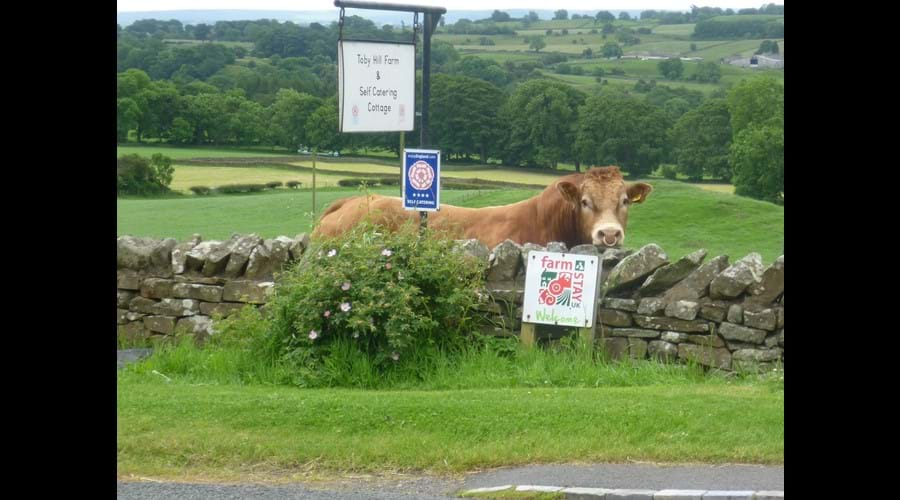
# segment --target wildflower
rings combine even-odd
[[[335,256],[337,252],[336,249],[331,249],[327,254],[328,257],[332,257]]]
[[[326,310],[323,315],[326,318],[330,317],[331,313],[331,311],[330,310]]]
[[[317,337],[318,339],[319,334],[316,330],[311,330],[308,336],[309,336],[310,340],[315,340]]]
[[[392,251],[388,249],[384,249],[381,253],[382,256],[389,257],[392,255]]]
[[[400,356],[398,352],[394,351],[394,353],[393,351],[391,357],[394,361],[398,361]]]
[[[359,334],[358,332],[354,332],[352,336],[355,339],[359,338]]]
[[[392,264],[389,262],[385,264],[385,268],[389,270],[392,268]]]
[[[340,307],[343,312],[347,312],[351,310],[351,305],[349,302],[345,302],[340,304]]]
[[[351,283],[349,282],[344,282],[341,287],[342,290],[345,291],[349,290],[351,287]]]
[[[402,273],[398,273],[398,280],[403,280],[403,277]]]

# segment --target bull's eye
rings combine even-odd
[[[584,208],[588,208],[589,206],[588,201],[585,199],[584,198],[581,202],[581,203]]]
[[[628,199],[627,197],[623,199],[623,204],[624,206],[628,206],[631,202],[630,199]]]

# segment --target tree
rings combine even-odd
[[[532,36],[529,47],[537,52],[546,47],[546,44],[543,37],[537,36]]]
[[[571,145],[574,139],[574,125],[577,121],[578,106],[584,102],[585,95],[567,84],[557,81],[540,79],[527,81],[515,89],[501,112],[502,121],[506,126],[509,134],[504,142],[503,159],[504,164],[515,166],[523,164],[555,168],[558,162],[571,157]]]
[[[612,22],[616,19],[614,15],[612,15],[609,11],[599,11],[595,16],[596,20],[606,23]]]
[[[568,18],[568,14],[567,10],[563,9],[561,9],[554,12],[554,20],[567,20]]]
[[[684,70],[683,64],[680,58],[671,58],[659,62],[658,65],[659,72],[667,79],[672,80],[677,80],[681,78]]]
[[[702,62],[697,65],[696,70],[693,76],[694,79],[701,82],[718,83],[721,78],[721,70],[718,64],[712,61],[705,61],[707,62]]]
[[[729,157],[732,135],[727,102],[723,99],[709,99],[697,108],[686,113],[677,121],[671,131],[671,141],[673,145],[674,157],[679,171],[694,180],[699,180],[704,175],[731,180]]]
[[[142,141],[144,120],[147,109],[146,96],[146,90],[151,84],[150,78],[144,71],[136,69],[129,69],[124,72],[117,74],[117,119],[121,120],[117,124],[117,136],[126,141],[128,129],[135,128],[138,142]]]
[[[782,126],[754,123],[736,134],[730,150],[730,162],[733,172],[733,180],[736,194],[779,204],[784,203],[784,130]]]
[[[619,20],[628,21],[632,20],[632,19],[628,12],[624,11],[621,11],[618,18]]]
[[[619,44],[614,42],[607,42],[602,48],[601,53],[603,57],[610,58],[619,58],[623,55],[623,51]]]
[[[666,114],[658,109],[632,97],[612,97],[602,95],[589,97],[580,109],[574,148],[576,157],[583,163],[601,165],[617,164],[633,176],[646,175],[656,168],[666,158],[669,147],[666,134],[670,121]]]
[[[771,53],[774,54],[778,54],[779,50],[777,42],[769,40],[764,40],[760,45],[759,49],[754,54],[767,54]]]
[[[124,155],[117,160],[117,194],[123,194],[142,195],[158,193],[168,191],[168,187],[172,180],[174,169],[171,165],[172,159],[157,153],[149,160],[136,154]]]
[[[494,10],[490,18],[492,20],[495,22],[504,22],[512,20],[508,13],[498,10]]]
[[[307,121],[311,114],[322,106],[322,100],[309,94],[300,93],[292,89],[282,89],[277,92],[275,101],[270,108],[271,116],[268,134],[273,143],[293,150],[302,144],[307,144]]]
[[[194,27],[194,39],[203,41],[207,39],[210,33],[211,29],[209,25],[201,23]]]
[[[733,172],[733,181],[737,194],[783,204],[784,179],[784,86],[769,77],[758,77],[748,80],[743,80],[729,91],[727,99],[733,133],[733,140],[730,152],[730,162]]]
[[[128,132],[137,126],[138,120],[140,116],[140,110],[138,106],[132,98],[117,98],[117,142],[127,142]]]
[[[468,56],[463,58],[456,66],[458,73],[471,77],[488,81],[498,86],[503,86],[510,82],[510,76],[506,70],[497,62],[489,59],[472,56]]]
[[[536,22],[540,20],[539,15],[534,11],[529,11],[529,12],[526,17],[530,22]]]
[[[338,112],[336,104],[332,101],[328,101],[315,110],[309,117],[305,125],[306,133],[306,143],[317,151],[323,151],[340,150],[342,146],[341,141],[342,137],[338,129]]]
[[[472,154],[479,153],[482,163],[486,163],[488,158],[499,154],[505,131],[505,125],[500,119],[500,112],[506,100],[506,96],[500,88],[486,81],[459,75],[436,74],[432,83],[430,104],[432,140],[447,154],[463,155],[467,158]]]
[[[751,79],[743,80],[730,90],[727,98],[729,111],[731,115],[731,124],[735,135],[752,124],[768,124],[772,123],[783,127],[784,115],[784,87],[771,77],[758,77]]]

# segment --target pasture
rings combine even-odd
[[[203,185],[210,187],[216,187],[228,184],[253,183],[264,183],[272,181],[278,181],[285,182],[294,180],[302,182],[302,186],[312,186],[312,171],[292,169],[288,167],[244,167],[222,166],[192,166],[175,164],[175,170],[170,188],[175,191],[189,194],[190,186]],[[339,180],[348,177],[344,175],[330,174],[326,172],[317,172],[316,183],[318,188],[337,187]]]
[[[149,157],[156,153],[162,154],[175,160],[199,158],[244,158],[266,156],[291,156],[295,154],[284,149],[273,151],[273,148],[229,148],[220,146],[208,147],[187,147],[140,145],[118,145],[116,153],[117,157],[127,154],[137,154],[142,156]]]
[[[727,254],[734,260],[754,251],[759,252],[767,264],[783,253],[784,229],[784,208],[768,203],[704,189],[684,183],[652,178],[654,190],[645,204],[634,206],[630,213],[625,247],[636,248],[648,243],[658,243],[674,259],[701,248],[706,248],[711,256]],[[311,231],[313,223],[310,190],[280,190],[257,194],[145,199],[117,199],[117,234],[156,237],[172,237],[182,241],[190,238],[193,233],[201,233],[205,239],[227,239],[233,233],[258,233],[265,238]],[[471,207],[503,205],[523,200],[538,193],[536,189],[502,189],[481,191],[465,191],[443,190],[442,203]],[[331,188],[317,192],[319,213],[336,199],[360,194],[359,190],[351,188]],[[371,189],[375,193],[398,196],[399,187]]]

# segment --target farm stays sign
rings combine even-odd
[[[522,322],[545,324],[585,328],[593,326],[596,304],[596,289],[601,263],[599,256],[536,251],[532,251],[528,253]]]
[[[338,50],[339,127],[341,132],[380,132],[413,131],[415,118],[415,46],[410,43],[387,43],[345,40],[340,40]]]

